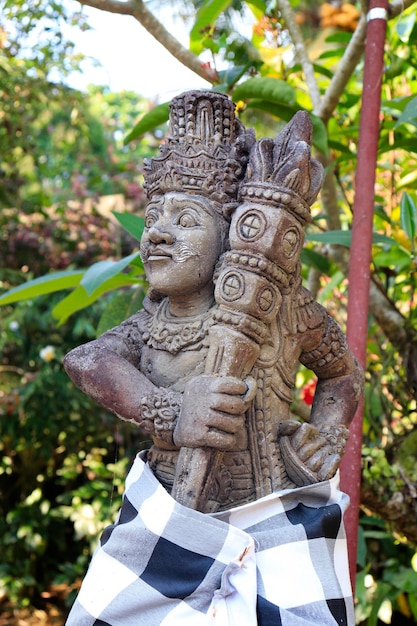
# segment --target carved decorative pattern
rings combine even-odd
[[[168,308],[168,300],[164,299],[158,308],[154,316],[149,319],[148,330],[144,333],[143,338],[144,343],[153,348],[164,350],[172,354],[176,354],[181,350],[188,349],[199,350],[207,335],[209,327],[213,324],[210,310],[204,315],[185,318],[175,318],[169,315]]]
[[[225,215],[236,205],[240,183],[245,173],[250,149],[256,139],[252,130],[247,131],[234,114],[235,105],[227,96],[212,92],[191,91],[180,95],[172,100],[170,106],[170,135],[161,148],[161,156],[145,161],[145,182],[144,187],[149,198],[156,194],[161,195],[167,191],[181,191],[207,196],[219,203],[217,209]]]
[[[336,361],[340,360],[347,353],[347,345],[345,336],[336,322],[328,317],[327,320],[321,344],[318,348],[308,353],[303,353],[300,360],[305,366],[316,371],[326,369],[333,365]]]
[[[243,241],[252,242],[262,237],[267,227],[267,223],[264,215],[259,211],[250,210],[243,215],[238,222],[237,227],[237,231]]]

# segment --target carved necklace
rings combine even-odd
[[[154,315],[150,317],[147,330],[143,335],[143,341],[148,347],[166,351],[172,354],[176,354],[182,350],[199,350],[202,346],[207,335],[209,327],[213,324],[212,313],[212,308],[203,314],[181,317],[174,317],[169,313],[168,300],[166,297],[161,303]]]

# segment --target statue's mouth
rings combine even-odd
[[[172,258],[172,253],[163,248],[159,247],[153,247],[147,249],[144,260],[146,262],[157,260],[161,260],[169,258]]]

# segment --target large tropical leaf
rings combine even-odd
[[[143,232],[144,226],[144,218],[130,213],[128,213],[113,211],[113,214],[124,229],[133,237],[138,241],[140,241]]]
[[[18,286],[8,291],[0,296],[0,305],[4,305],[18,302],[23,300],[40,296],[75,287],[80,284],[80,282],[85,273],[85,270],[66,270],[49,274],[32,280]]]
[[[120,274],[120,273],[101,283],[99,287],[94,290],[91,294],[88,294],[85,288],[81,285],[74,290],[54,307],[52,313],[60,324],[64,323],[72,314],[89,306],[104,294],[121,287],[131,286],[133,284],[141,284],[143,281],[128,274]]]
[[[128,256],[123,258],[118,261],[104,260],[93,264],[85,273],[81,281],[81,285],[86,291],[89,296],[93,294],[101,285],[119,274],[135,259],[139,256],[139,252],[137,251]]]
[[[352,230],[333,230],[319,233],[306,233],[306,238],[308,241],[312,241],[350,247],[352,239]],[[372,240],[374,245],[382,245],[386,244],[396,246],[399,244],[394,239],[385,235],[377,233],[373,233],[373,237]]]
[[[124,143],[125,145],[147,132],[154,130],[166,122],[169,118],[169,101],[156,106],[143,116],[141,118],[131,131],[124,139]]]
[[[300,110],[305,110],[297,104],[290,106],[284,103],[276,103],[260,100],[254,100],[247,103],[247,107],[264,111],[287,122],[291,120],[295,113]],[[313,127],[313,144],[321,154],[328,154],[328,137],[326,128],[322,120],[309,112]]]
[[[288,83],[280,79],[264,77],[252,78],[236,86],[233,93],[233,101],[257,99],[279,104],[285,104],[293,106],[296,104],[296,92]]]

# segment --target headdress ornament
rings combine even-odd
[[[311,158],[312,124],[307,112],[299,111],[277,136],[275,140],[267,138],[262,139],[254,144],[252,148],[244,182],[240,191],[240,197],[242,201],[260,202],[281,208],[292,214],[303,225],[311,220],[310,207],[318,195],[323,177],[323,167],[319,162]]]
[[[250,149],[255,140],[253,129],[246,131],[244,126],[235,116],[235,105],[226,95],[210,91],[190,91],[182,94],[172,100],[170,104],[170,133],[166,141],[161,147],[161,155],[145,161],[145,180],[144,187],[148,198],[171,191],[179,191],[206,196],[220,204],[222,212],[226,215],[236,207],[240,183],[244,177]]]

